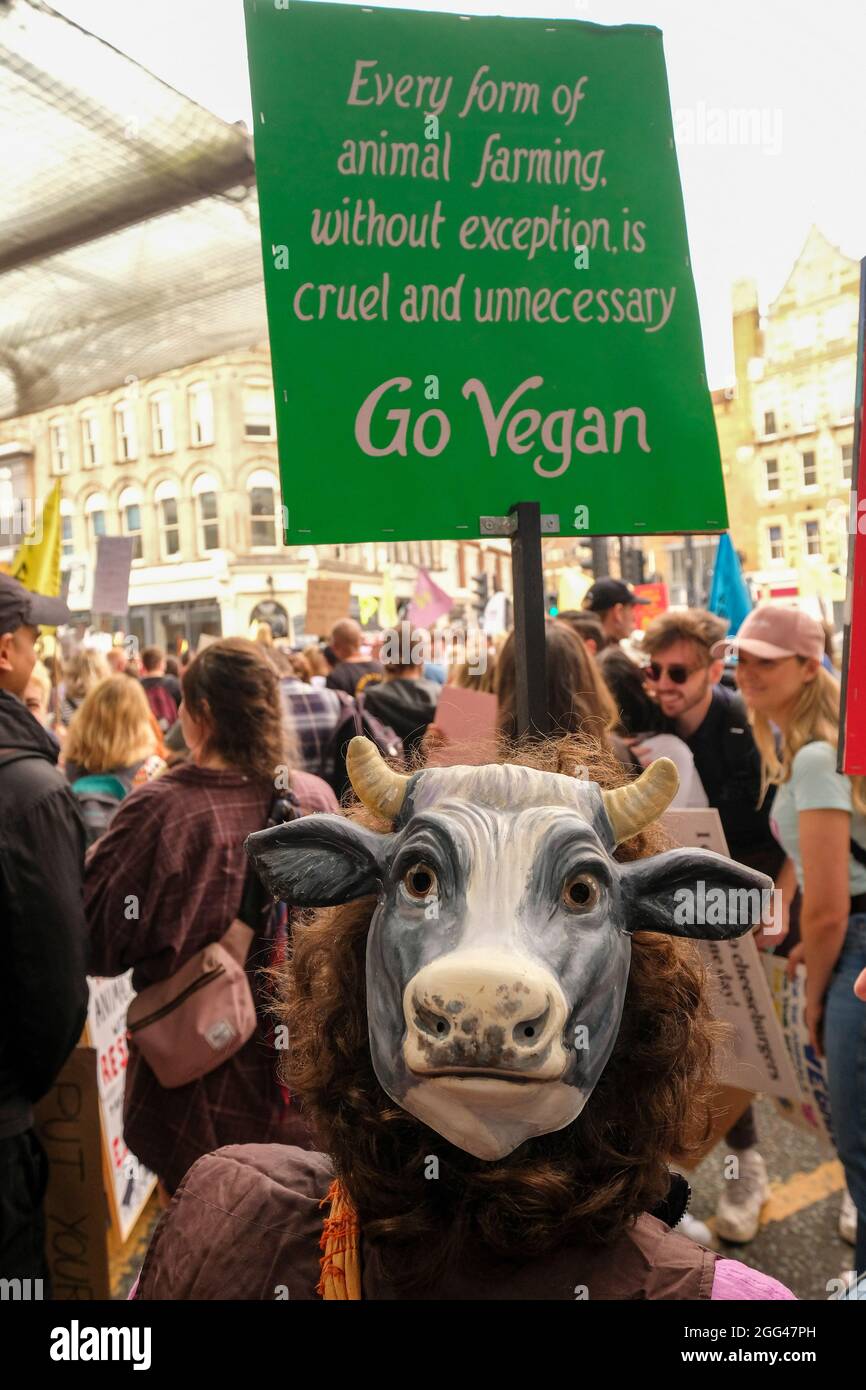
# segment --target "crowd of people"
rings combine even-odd
[[[499,760],[560,774],[578,757],[602,788],[629,784],[661,760],[676,767],[666,805],[717,808],[732,859],[780,888],[784,919],[757,943],[806,968],[807,1025],[815,1052],[826,1059],[834,1132],[847,1183],[839,1230],[854,1245],[853,1269],[866,1272],[866,795],[862,780],[836,772],[841,689],[818,622],[792,606],[761,604],[730,638],[725,621],[701,609],[667,611],[636,633],[636,595],[619,579],[598,578],[581,610],[545,622],[549,729],[518,741],[515,635],[489,642],[478,666],[422,660],[423,634],[408,631],[394,651],[346,617],[323,642],[296,649],[261,624],[254,639],[222,638],[180,658],[151,646],[132,659],[124,646],[38,658],[39,628],[69,621],[65,607],[0,575],[0,914],[8,927],[0,1073],[0,1276],[46,1278],[42,1206],[48,1171],[32,1114],[79,1038],[88,1006],[86,977],[131,974],[134,988],[145,1001],[240,922],[246,932],[239,964],[248,977],[254,1011],[249,1031],[221,1062],[182,1085],[164,1086],[131,1034],[123,1132],[131,1152],[158,1176],[162,1202],[174,1201],[154,1240],[138,1297],[266,1296],[230,1294],[233,1235],[204,1222],[211,1183],[221,1192],[217,1207],[244,1202],[249,1226],[280,1207],[256,1195],[262,1182],[289,1193],[312,1221],[330,1191],[332,1235],[339,1225],[338,1198],[376,1251],[384,1251],[380,1279],[365,1290],[412,1286],[413,1242],[429,1242],[432,1226],[460,1228],[468,1250],[531,1272],[554,1297],[550,1260],[558,1250],[617,1250],[597,1274],[609,1297],[792,1297],[781,1285],[732,1261],[705,1264],[712,1232],[687,1214],[675,1184],[662,1191],[659,1163],[688,1145],[711,1055],[700,969],[681,943],[633,947],[632,977],[658,1012],[667,980],[683,1017],[676,1085],[653,1072],[638,1095],[639,1078],[609,1061],[623,1094],[609,1123],[636,1127],[621,1144],[654,1175],[626,1201],[593,1111],[496,1165],[454,1160],[463,1187],[403,1177],[388,1165],[408,1160],[407,1116],[376,1088],[364,1050],[363,951],[369,922],[347,898],[309,898],[318,909],[277,910],[243,848],[250,835],[285,824],[311,855],[318,813],[383,828],[361,790],[351,740],[359,734],[404,780],[455,738],[437,724],[437,705],[448,684],[495,696]],[[769,1182],[751,1107],[726,1136],[725,1154],[737,1156],[715,1216],[717,1236],[743,1245],[755,1237]],[[638,1226],[663,1271],[655,1292],[639,1283],[623,1221],[647,1211],[660,1226]],[[649,1124],[666,1097],[670,1108],[667,1155]],[[207,1251],[223,1251],[220,1291],[207,1276]],[[559,1174],[556,1200],[530,1168],[533,1162]],[[659,848],[646,828],[630,843],[632,858]],[[427,870],[407,863],[408,894],[420,895]],[[353,1115],[365,1176],[348,1160]],[[648,1002],[641,1021],[648,1056],[653,1051]],[[671,1227],[696,1250],[657,1239]],[[289,1047],[274,1044],[280,1018],[287,1020]],[[435,1261],[426,1270],[441,1293]]]

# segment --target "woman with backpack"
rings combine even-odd
[[[166,1192],[172,1193],[193,1161],[220,1145],[260,1141],[309,1145],[305,1123],[276,1079],[280,1039],[274,1038],[267,1014],[269,1000],[256,975],[278,955],[281,942],[273,939],[273,913],[250,912],[244,838],[268,824],[278,791],[294,799],[297,814],[338,809],[333,793],[318,777],[290,770],[277,675],[262,646],[234,637],[209,645],[183,672],[181,720],[190,758],[129,795],[90,856],[85,877],[85,900],[91,937],[90,970],[97,975],[116,976],[132,968],[135,990],[166,984],[205,947],[223,940],[245,903],[245,921],[256,931],[244,963],[258,1018],[253,1035],[217,1066],[183,1085],[162,1086],[132,1036],[124,1107],[124,1138],[137,1158],[158,1175]]]
[[[798,609],[765,603],[748,615],[736,637],[718,645],[738,652],[737,683],[747,704],[762,765],[762,794],[770,784],[777,788],[772,813],[774,833],[789,856],[782,875],[794,874],[801,893],[800,942],[788,955],[789,974],[802,962],[806,968],[805,1020],[815,1054],[826,1058],[832,1124],[849,1191],[857,1212],[855,1270],[866,1271],[866,1009],[853,988],[866,963],[866,791],[862,777],[850,778],[836,771],[840,700],[839,683],[823,665],[824,632],[821,624]]]
[[[139,683],[123,675],[114,675],[103,680],[88,693],[72,718],[65,744],[65,771],[84,818],[89,846],[106,831],[122,801],[132,789],[145,783],[165,769],[164,749],[146,697]]]

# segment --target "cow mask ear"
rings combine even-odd
[[[649,931],[690,939],[725,940],[737,938],[761,924],[761,908],[764,902],[763,893],[773,889],[773,879],[712,851],[684,848],[619,865],[619,879],[624,898],[624,915],[628,932]],[[724,910],[722,922],[696,921],[712,889],[721,889],[727,895],[726,904],[731,902],[730,890],[751,890],[750,912]],[[690,903],[699,910],[688,912]]]
[[[298,906],[331,906],[365,896],[376,891],[383,876],[387,852],[392,836],[379,834],[336,814],[315,814],[257,832],[247,837],[244,848],[270,894]]]

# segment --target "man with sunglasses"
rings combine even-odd
[[[761,762],[741,695],[720,683],[724,667],[724,657],[713,658],[712,647],[726,637],[728,622],[702,609],[665,612],[652,622],[644,635],[643,652],[650,658],[646,676],[648,690],[659,705],[668,731],[677,734],[690,748],[710,806],[718,809],[732,859],[777,878],[786,855],[770,830],[770,814],[775,788],[771,788],[760,805]],[[722,1238],[743,1244],[757,1235],[761,1208],[768,1194],[767,1170],[758,1149],[753,1111],[751,1106],[726,1137],[728,1149],[738,1160],[735,1177],[725,1181],[716,1216],[716,1231]],[[632,750],[643,761],[639,745]]]

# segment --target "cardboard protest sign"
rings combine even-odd
[[[336,579],[311,579],[307,579],[306,600],[306,611],[304,621],[304,630],[306,634],[327,638],[335,624],[349,616],[351,581]]]
[[[133,546],[133,538],[121,536],[115,537],[100,536],[98,540],[96,564],[91,605],[93,613],[123,616],[128,612],[128,596]]]
[[[660,31],[643,25],[608,27],[568,20],[505,19],[290,1],[284,5],[245,0],[257,171],[287,544],[479,536],[481,516],[505,514],[515,501],[538,502],[544,514],[558,514],[562,533],[615,534],[723,530],[727,520],[717,438],[706,380]]]
[[[763,968],[761,956],[750,933],[730,942],[699,941],[697,946],[710,974],[713,1012],[716,1018],[732,1026],[731,1040],[720,1049],[717,1058],[717,1074],[726,1085],[774,1096],[797,1096],[799,1086]],[[661,823],[680,844],[707,849],[727,855],[728,851],[718,811],[714,808],[668,811]],[[773,901],[766,903],[768,920]]]
[[[96,1050],[89,1047],[75,1048],[47,1095],[35,1107],[36,1131],[49,1159],[49,1178],[45,1201],[46,1233],[46,1255],[55,1299],[78,1301],[110,1298],[106,1229],[107,1212],[104,1188],[100,1132],[99,1097],[96,1074]]]
[[[158,1179],[128,1150],[123,1137],[123,1105],[128,1052],[126,1037],[126,1012],[134,994],[129,973],[112,979],[91,978],[86,1033],[87,1041],[96,1051],[100,1123],[112,1220],[120,1242],[124,1242],[136,1223]]]

